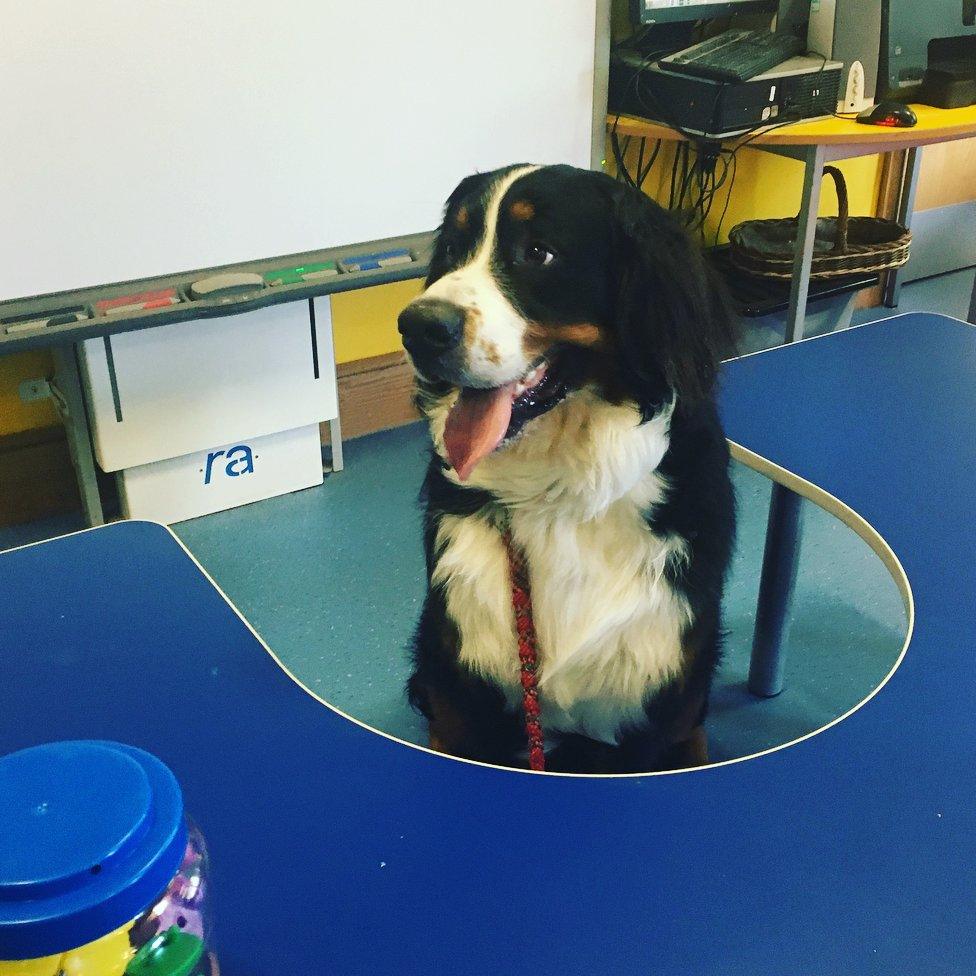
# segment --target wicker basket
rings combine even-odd
[[[834,179],[839,205],[838,218],[817,218],[811,278],[827,278],[862,272],[876,272],[898,267],[908,262],[911,239],[910,231],[893,221],[872,217],[849,217],[847,188],[843,175],[836,167],[826,166],[823,171]],[[737,268],[754,275],[785,279],[792,278],[797,239],[798,217],[747,221],[733,227],[729,236],[732,262]]]

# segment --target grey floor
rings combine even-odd
[[[345,471],[316,488],[176,525],[180,537],[288,666],[308,687],[362,721],[411,741],[422,741],[422,725],[404,702],[403,685],[407,672],[406,646],[423,597],[423,567],[416,496],[425,464],[427,435],[419,424],[349,442]],[[734,472],[740,514],[739,541],[726,598],[727,655],[714,693],[709,731],[714,759],[747,755],[821,727],[863,699],[887,674],[901,650],[906,622],[898,591],[878,559],[850,529],[808,503],[804,508],[804,534],[794,611],[786,691],[774,700],[756,701],[745,688],[769,492],[769,482],[738,465]],[[925,308],[964,318],[973,281],[971,270],[905,286],[899,311]],[[75,517],[0,530],[0,550],[79,528]],[[858,318],[879,318],[877,309]]]
[[[292,670],[319,694],[364,722],[412,741],[422,741],[423,728],[404,701],[405,649],[423,597],[423,567],[416,493],[424,469],[427,446],[424,428],[416,425],[350,443],[346,471],[328,479],[324,489],[302,492],[183,524],[177,533]],[[844,525],[810,505],[804,513],[805,535],[795,613],[789,690],[775,700],[758,702],[744,690],[769,489],[764,478],[737,466],[735,476],[741,515],[740,539],[726,602],[728,653],[714,697],[710,731],[713,753],[718,759],[751,753],[818,728],[857,703],[884,678],[901,648],[905,624],[900,597],[877,557]]]

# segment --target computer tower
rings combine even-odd
[[[835,110],[842,64],[807,56],[797,56],[745,82],[728,83],[665,70],[655,65],[648,65],[637,52],[617,51],[611,59],[609,105],[610,111],[630,114],[658,121],[694,134],[716,137],[744,132],[766,124],[829,115]]]
[[[843,63],[837,111],[855,112],[874,102],[877,89],[880,44],[882,32],[882,16],[883,0],[816,0],[810,7],[807,41],[809,51]],[[858,86],[856,63],[863,69],[863,86]]]

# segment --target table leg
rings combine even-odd
[[[780,485],[774,483],[770,504],[749,676],[749,690],[759,697],[772,697],[782,692],[787,626],[799,555],[800,533],[799,529],[800,497]],[[785,344],[803,338],[806,307],[824,162],[824,148],[810,147],[806,155],[802,204],[800,209]]]
[[[913,147],[907,150],[905,167],[896,220],[907,229],[911,224],[920,170],[921,147]],[[884,306],[891,308],[898,307],[901,283],[899,269],[895,269],[889,272],[884,292]]]
[[[749,690],[758,697],[772,697],[782,692],[785,657],[784,646],[788,638],[789,613],[799,556],[801,496],[778,484],[773,483],[770,505],[748,683]]]
[[[84,515],[89,526],[103,525],[105,521],[98,488],[94,458],[92,453],[90,429],[82,390],[76,345],[54,347],[53,352],[55,367],[55,384],[60,394],[59,406],[66,429],[69,451],[76,474]]]
[[[971,293],[970,305],[967,320],[971,324],[976,325],[976,278],[974,278],[974,282],[973,289]]]
[[[798,222],[797,234],[786,326],[785,342],[793,342],[803,337],[807,300],[812,262],[814,240],[825,157],[824,146],[811,146],[806,152],[803,190]]]

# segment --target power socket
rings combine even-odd
[[[19,385],[18,392],[20,400],[25,403],[30,403],[49,398],[53,395],[50,385],[47,379],[43,378],[33,378],[22,381]]]

